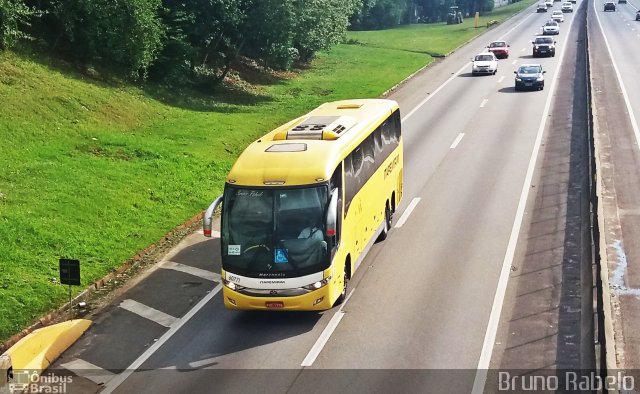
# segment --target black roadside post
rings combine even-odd
[[[70,320],[73,320],[72,297],[71,285],[80,286],[80,269],[79,260],[61,258],[59,259],[60,271],[60,283],[69,285],[69,304]]]

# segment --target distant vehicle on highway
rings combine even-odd
[[[616,6],[614,2],[612,1],[608,1],[604,3],[604,11],[616,11]]]
[[[515,72],[515,90],[517,91],[526,89],[537,90],[543,90],[544,86],[544,75],[547,71],[543,71],[541,64],[522,64]]]
[[[570,2],[568,1],[563,3],[561,8],[562,12],[573,12],[573,4]]]
[[[627,2],[627,0],[618,0],[618,4],[626,4]]]
[[[504,58],[508,58],[509,56],[509,45],[504,41],[492,41],[488,47],[488,51],[493,53],[498,59]]]
[[[472,60],[472,75],[488,74],[495,75],[498,69],[498,62],[496,57],[493,53],[489,52],[484,52],[476,55]]]
[[[549,8],[553,7],[553,0],[546,0],[545,3],[548,9]]]
[[[538,13],[547,12],[547,7],[546,3],[541,3],[539,4],[538,5],[536,11]]]
[[[557,11],[553,11],[552,15],[551,17],[553,21],[560,22],[564,22],[564,18],[563,11],[559,10]]]
[[[542,30],[544,35],[558,35],[560,30],[559,23],[554,20],[549,20],[543,25]]]
[[[548,56],[555,56],[555,41],[552,37],[546,36],[538,36],[532,41],[533,47],[533,54],[532,52],[533,57]]]
[[[635,20],[638,21],[640,20],[640,11],[639,9],[636,13],[636,15]]]

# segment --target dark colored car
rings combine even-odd
[[[635,20],[638,21],[640,20],[640,11],[639,9],[636,13],[636,15]]]
[[[522,64],[515,72],[515,90],[517,91],[526,89],[537,90],[543,90],[544,86],[544,75],[547,71],[543,71],[541,64]]]
[[[626,4],[627,2],[627,0],[618,0],[618,4]]]
[[[612,1],[608,1],[604,3],[604,11],[614,11],[616,10],[616,6],[614,2]]]
[[[550,56],[555,56],[555,41],[552,37],[546,36],[537,36],[533,42],[532,40],[533,48],[533,54],[532,52],[533,57]]]

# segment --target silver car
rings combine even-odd
[[[497,59],[493,53],[489,52],[483,52],[476,55],[472,60],[472,76],[483,74],[495,75],[497,71],[498,67],[498,63]]]
[[[558,35],[559,33],[560,28],[558,22],[557,22],[553,20],[549,20],[544,24],[542,28],[544,36],[545,35]]]

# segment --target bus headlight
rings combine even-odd
[[[329,277],[306,286],[303,286],[304,289],[311,290],[311,291],[319,289],[322,287],[326,286],[329,282],[331,278],[331,276],[329,276]]]
[[[237,291],[238,290],[244,289],[244,287],[238,285],[233,282],[229,281],[225,279],[222,279],[223,283],[223,285],[227,287],[231,290]]]

